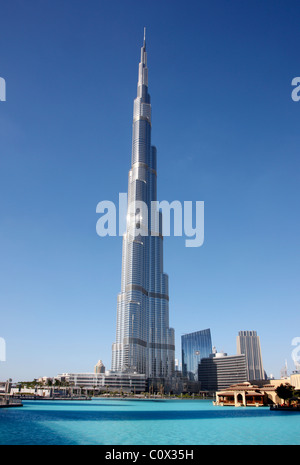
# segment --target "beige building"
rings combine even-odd
[[[105,367],[102,361],[103,360],[99,360],[95,366],[94,369],[94,373],[105,373]]]
[[[275,389],[276,388],[282,384],[289,384],[294,387],[295,390],[300,390],[300,373],[293,373],[289,376],[283,377],[278,379],[260,380],[256,380],[254,383],[260,387],[264,386],[269,384],[275,386]]]
[[[296,390],[300,390],[300,373],[290,374],[290,383]]]
[[[275,391],[277,386],[275,386],[272,384],[267,384],[260,387],[256,385],[252,385],[248,382],[241,383],[232,385],[226,389],[221,391],[216,392],[216,400],[213,405],[228,406],[257,406],[255,407],[263,406],[275,403],[280,403],[280,400]]]

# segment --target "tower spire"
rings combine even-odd
[[[144,34],[143,45],[141,48],[141,57],[139,65],[139,71],[138,86],[143,85],[148,86],[148,73],[147,62],[146,41],[146,27],[144,27]]]

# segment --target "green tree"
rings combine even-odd
[[[291,385],[287,384],[283,385],[282,383],[281,385],[277,387],[275,391],[279,398],[284,400],[284,405],[286,402],[286,400],[290,399],[293,395],[293,388]]]

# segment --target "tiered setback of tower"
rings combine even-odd
[[[168,277],[163,271],[163,238],[161,232],[161,214],[159,218],[159,230],[157,235],[151,234],[151,202],[157,200],[157,183],[156,148],[151,145],[151,109],[150,96],[148,92],[148,76],[146,42],[144,37],[138,75],[137,96],[134,101],[132,143],[132,157],[128,183],[128,203],[127,226],[123,241],[121,291],[118,296],[116,340],[112,348],[112,371],[145,374],[147,378],[168,378],[174,374],[175,358],[174,330],[169,327],[169,302]],[[147,212],[143,212],[142,205],[147,205]]]

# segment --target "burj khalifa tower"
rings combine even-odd
[[[132,139],[132,152],[131,167],[128,178],[128,204],[126,228],[126,232],[123,237],[121,287],[117,302],[117,316],[116,341],[112,347],[112,371],[145,374],[147,378],[170,377],[174,374],[175,354],[174,329],[169,327],[169,302],[168,275],[163,272],[163,251],[162,218],[161,212],[156,212],[157,227],[153,227],[153,208],[150,203],[157,200],[157,168],[156,164],[157,154],[156,148],[151,145],[151,111],[150,96],[148,92],[148,74],[145,31],[138,73],[137,96],[134,101]]]

